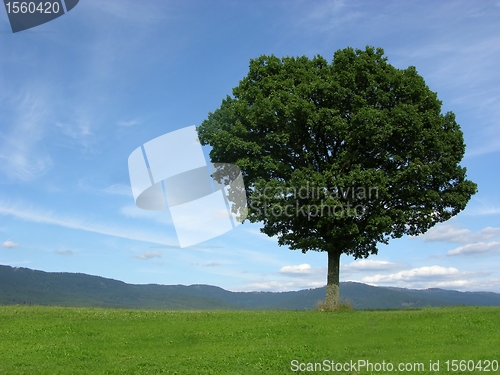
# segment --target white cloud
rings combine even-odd
[[[488,227],[470,236],[470,240],[473,241],[489,240],[497,236],[500,232],[500,228]]]
[[[251,283],[245,286],[238,288],[234,289],[234,291],[271,291],[275,292],[292,291],[315,288],[323,287],[326,283],[323,281],[306,281],[302,280],[284,281],[278,281],[275,280],[271,281],[264,281]]]
[[[377,283],[406,282],[428,280],[428,281],[437,279],[448,278],[455,278],[462,275],[458,269],[451,267],[443,267],[435,265],[436,266],[429,266],[417,268],[386,275],[379,274],[374,276],[368,276],[363,278],[362,281],[368,283]]]
[[[467,238],[465,237],[471,233],[471,231],[467,229],[459,229],[454,226],[448,225],[441,225],[432,228],[422,235],[418,236],[420,238],[425,242],[440,242],[438,241],[447,242],[462,242]]]
[[[341,266],[341,272],[355,272],[374,271],[378,271],[396,269],[403,267],[398,264],[393,262],[372,260],[368,259],[364,259],[352,262],[349,264]]]
[[[154,252],[148,251],[142,254],[138,254],[133,256],[135,258],[143,260],[147,260],[153,258],[160,258],[162,257],[162,253],[160,252]]]
[[[484,278],[481,280],[471,280],[469,284],[467,286],[467,290],[476,291],[489,291],[493,292],[500,293],[500,278],[489,277],[488,278]]]
[[[20,246],[20,245],[12,241],[8,240],[9,241],[6,241],[2,243],[2,247],[11,248],[16,248]]]
[[[303,263],[305,264],[284,266],[277,272],[280,274],[293,277],[299,277],[315,275],[323,275],[326,271],[326,267],[322,267],[314,268],[309,264]]]
[[[415,284],[415,286],[413,287],[419,288],[419,286],[425,288],[442,288],[444,289],[457,288],[459,289],[463,287],[468,287],[472,284],[470,280],[462,279],[458,279],[460,280],[454,280],[438,281],[430,283],[424,284]]]
[[[292,291],[323,287],[326,283],[326,267],[313,267],[309,264],[305,263],[304,264],[283,266],[278,272],[269,274],[252,274],[250,279],[246,278],[250,275],[245,273],[246,280],[245,285],[230,289],[234,291],[271,291],[275,292]]]
[[[391,274],[370,276],[363,278],[361,282],[377,286],[387,285],[399,287],[419,289],[432,288],[457,289],[460,290],[492,290],[490,279],[484,279],[484,277],[489,276],[490,272],[462,272],[453,267],[444,267],[435,265],[433,266],[416,268]],[[474,278],[483,278],[483,280],[478,280]]]
[[[306,274],[310,274],[312,271],[312,267],[308,264],[300,264],[302,265],[288,266],[283,266],[279,271],[280,273],[287,274],[302,274],[300,275]]]
[[[461,246],[452,250],[448,251],[447,255],[451,256],[458,255],[475,255],[494,252],[500,248],[500,242],[494,242],[496,241],[487,243],[482,242]]]
[[[422,239],[425,242],[445,242],[469,244],[480,241],[486,241],[492,239],[500,234],[500,228],[487,227],[475,233],[468,229],[461,229],[452,225],[439,225],[432,228],[424,234],[417,237]]]

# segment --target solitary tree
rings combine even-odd
[[[277,236],[279,245],[285,245],[294,250],[328,252],[326,306],[335,310],[340,303],[339,270],[341,253],[360,259],[377,253],[377,244],[407,235],[418,235],[459,213],[477,190],[476,184],[466,179],[466,169],[460,166],[465,150],[462,133],[453,113],[441,114],[441,102],[413,66],[399,70],[388,63],[383,50],[367,47],[364,51],[350,48],[337,51],[330,64],[323,58],[261,56],[250,61],[249,73],[213,113],[197,128],[201,142],[213,146],[210,155],[213,162],[234,163],[241,168],[247,194],[248,220],[263,223],[262,232],[270,236]]]

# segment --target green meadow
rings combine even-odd
[[[500,356],[500,307],[478,307],[434,308],[406,310],[322,312],[315,311],[169,311],[15,306],[0,306],[0,374],[283,374],[306,373],[361,374],[408,373],[419,374],[433,374],[500,373],[497,367]],[[366,367],[351,367],[360,363]]]

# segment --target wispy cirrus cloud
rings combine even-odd
[[[118,183],[103,187],[96,186],[88,179],[83,178],[78,181],[78,186],[83,190],[95,194],[105,194],[126,196],[132,198],[133,196],[131,188],[129,184]]]
[[[122,184],[114,184],[112,185],[102,189],[103,192],[109,194],[116,195],[120,195],[124,196],[133,197],[133,196],[130,185]]]
[[[52,85],[40,83],[40,84],[27,85],[17,91],[13,90],[8,94],[0,95],[0,110],[2,114],[0,121],[0,160],[0,170],[9,180],[27,182],[32,181],[48,173],[54,167],[54,150],[53,145],[59,143],[65,146],[69,145],[68,140],[87,149],[91,144],[94,138],[92,131],[93,120],[89,114],[73,108],[66,115],[73,120],[65,122],[60,122],[61,111],[54,108],[63,100],[54,90],[49,89]],[[63,135],[59,140],[58,135]]]
[[[133,127],[140,124],[142,122],[138,120],[120,120],[116,123],[119,127],[130,128],[128,127]]]
[[[471,209],[467,211],[467,215],[476,216],[491,215],[495,215],[500,214],[500,205],[494,202],[484,199],[477,197],[473,197],[472,201],[474,205]]]
[[[458,8],[450,3],[443,3],[437,7],[449,11],[455,18],[446,17],[441,27],[444,31],[436,38],[437,31],[433,33],[433,39],[422,40],[416,45],[400,47],[397,52],[401,60],[417,67],[433,90],[437,90],[441,97],[446,96],[445,104],[457,114],[457,119],[466,132],[470,132],[466,157],[475,157],[500,151],[500,132],[497,124],[500,113],[500,76],[496,62],[500,57],[500,37],[494,33],[490,34],[476,33],[475,30],[492,26],[500,15],[500,10],[490,4],[465,2],[461,4],[466,8]],[[449,25],[455,23],[460,19],[466,26],[459,32]],[[485,16],[478,17],[474,14],[483,12]],[[474,124],[479,121],[483,125],[479,127]]]
[[[141,219],[145,219],[154,221],[161,224],[170,225],[173,223],[169,212],[168,210],[144,210],[139,208],[135,205],[129,205],[121,207],[120,212],[122,215],[128,218]]]
[[[178,241],[165,235],[152,232],[143,231],[127,227],[119,227],[103,222],[90,222],[86,219],[73,217],[67,215],[55,214],[51,211],[11,204],[0,201],[0,214],[12,216],[26,221],[44,224],[55,225],[67,228],[102,234],[122,238],[163,245],[174,245]]]
[[[95,14],[97,13],[102,16],[106,16],[107,20],[111,16],[117,19],[132,21],[137,24],[147,24],[153,21],[159,21],[172,16],[168,14],[168,8],[164,7],[164,3],[160,8],[157,3],[153,6],[146,6],[138,7],[136,1],[122,0],[116,1],[112,0],[104,2],[97,0],[88,0],[86,4],[91,11]]]
[[[490,206],[488,207],[483,207],[479,209],[469,213],[471,215],[495,215],[500,214],[500,207],[498,206]]]
[[[80,113],[78,109],[73,109],[72,120],[67,122],[56,122],[55,125],[66,138],[67,140],[69,137],[71,143],[65,143],[65,145],[74,145],[74,147],[82,147],[86,150],[89,150],[95,140],[95,135],[92,129],[96,122],[90,114]]]
[[[298,26],[305,27],[311,30],[323,32],[337,30],[347,23],[352,22],[363,17],[363,14],[358,6],[352,2],[341,0],[332,0],[334,1],[322,2],[303,2],[302,5],[304,11],[300,13],[301,17],[298,21]]]
[[[50,96],[45,89],[31,87],[18,93],[7,96],[0,96],[0,109],[2,113],[2,119],[0,119],[0,162],[0,171],[11,180],[18,181],[31,181],[43,175],[53,167],[53,160],[47,151],[41,144],[51,118],[51,109],[52,105],[49,100]]]

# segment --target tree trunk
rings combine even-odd
[[[328,254],[328,267],[327,280],[325,306],[328,309],[335,310],[340,307],[340,289],[339,285],[340,261],[340,257],[341,253],[329,251]]]

